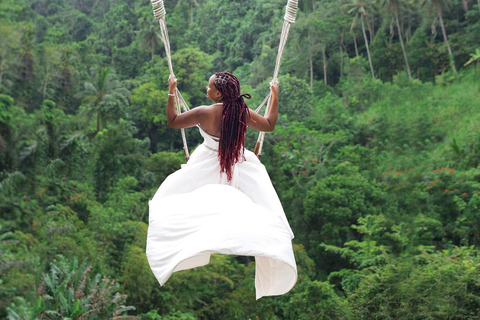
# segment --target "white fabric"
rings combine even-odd
[[[294,286],[297,278],[297,270],[291,242],[293,235],[278,197],[264,167],[252,152],[245,150],[245,160],[235,165],[232,180],[229,184],[225,174],[220,174],[220,167],[218,159],[218,144],[213,137],[200,129],[205,141],[193,152],[189,161],[165,180],[149,203],[149,226],[147,240],[147,257],[153,272],[162,286],[174,272],[209,264],[210,255],[214,253],[251,256],[255,256],[256,264],[255,286],[257,299],[265,296],[285,294]]]

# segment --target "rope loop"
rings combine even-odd
[[[163,0],[151,0],[153,12],[154,16],[156,20],[160,20],[165,19],[166,12],[165,9],[164,5]]]
[[[288,0],[286,7],[286,9],[284,19],[285,20],[293,24],[294,23],[295,23],[297,9],[298,7],[298,0]]]

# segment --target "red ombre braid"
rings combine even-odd
[[[252,97],[248,94],[241,94],[239,81],[232,73],[225,71],[215,73],[216,78],[214,82],[215,87],[222,95],[222,100],[223,104],[221,130],[219,145],[218,155],[221,168],[221,172],[225,172],[227,176],[227,180],[231,181],[233,172],[232,168],[239,160],[241,156],[243,158],[245,136],[247,128],[247,115],[250,116],[250,112],[248,107],[244,100],[244,97],[249,99]]]

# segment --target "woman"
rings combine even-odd
[[[207,88],[207,98],[215,103],[208,106],[200,106],[177,116],[174,106],[174,96],[177,80],[169,77],[169,94],[167,106],[167,120],[170,127],[179,129],[197,125],[205,141],[192,154],[188,162],[164,181],[149,204],[150,219],[147,241],[147,255],[151,268],[162,286],[174,272],[208,264],[211,253],[256,256],[256,297],[285,294],[294,286],[297,278],[297,271],[291,243],[293,235],[280,202],[264,167],[253,153],[243,148],[247,125],[255,130],[270,131],[274,129],[278,114],[278,82],[271,85],[270,113],[264,117],[249,109],[243,98],[250,98],[249,94],[241,94],[238,79],[230,72],[218,72],[210,78]]]

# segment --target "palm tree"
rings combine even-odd
[[[410,67],[408,61],[407,55],[404,43],[403,41],[402,32],[400,25],[399,19],[398,10],[397,0],[379,0],[379,4],[383,7],[387,6],[389,8],[393,8],[393,11],[398,34],[406,67],[408,76],[410,80],[412,78],[411,73]]]
[[[14,28],[9,26],[0,26],[0,34],[3,34],[0,38],[0,93],[1,91],[3,76],[7,71],[9,66],[12,62],[14,58],[14,52],[18,47],[19,43],[18,39],[18,35]]]
[[[97,131],[99,133],[102,121],[105,121],[106,111],[102,107],[106,104],[112,102],[117,106],[128,103],[125,98],[130,92],[126,88],[120,87],[119,81],[113,78],[114,75],[109,68],[101,68],[95,75],[92,82],[84,82],[84,90],[78,93],[75,97],[81,97],[85,103],[86,103],[92,108],[91,111],[97,113]]]
[[[448,0],[418,0],[419,7],[427,7],[430,9],[435,9],[435,12],[439,20],[441,28],[444,41],[448,51],[450,64],[454,73],[458,73],[455,66],[454,56],[449,43],[445,27],[442,16],[442,7],[447,9],[448,4]]]
[[[189,2],[190,6],[189,10],[190,14],[190,24],[193,24],[193,12],[194,6],[199,7],[199,4],[197,0],[190,0]],[[182,2],[184,0],[179,0],[176,5],[177,6],[179,6]]]
[[[354,19],[351,26],[350,31],[353,35],[353,30],[357,22],[359,17],[360,17],[365,44],[372,77],[373,80],[375,80],[374,72],[368,42],[366,33],[365,28],[365,17],[367,12],[366,7],[368,2],[364,0],[351,0],[351,2],[343,6],[347,11],[348,14],[354,16]]]
[[[30,26],[26,25],[22,26],[23,32],[20,42],[21,42],[21,52],[22,50],[21,59],[23,80],[25,84],[29,83],[33,75],[34,59],[34,52],[33,54],[34,46],[34,33]]]
[[[480,49],[477,48],[475,51],[475,53],[470,54],[471,58],[463,65],[466,66],[474,62],[476,62],[476,68],[478,67],[480,60]]]
[[[480,62],[480,49],[477,48],[475,51],[475,53],[470,54],[471,58],[464,64],[464,66],[468,66],[470,64],[474,62],[476,63],[475,72],[475,77],[476,79],[478,67]]]
[[[138,32],[138,36],[140,40],[140,47],[144,50],[151,50],[152,66],[154,65],[154,56],[155,48],[161,46],[162,42],[162,38],[160,29],[158,25],[154,23],[149,19],[144,18],[140,18],[139,23],[143,28]]]
[[[34,306],[30,311],[31,315],[27,316],[21,306],[13,306],[7,309],[9,319],[41,318],[46,319],[83,319],[87,320],[100,319],[139,319],[139,317],[126,315],[127,311],[136,309],[132,306],[125,306],[127,295],[120,293],[118,283],[99,274],[93,276],[89,275],[92,269],[92,265],[85,262],[79,263],[75,257],[70,260],[59,255],[50,265],[48,272],[42,273],[42,280],[37,292],[38,297]]]
[[[317,55],[321,52],[324,53],[326,44],[326,32],[322,29],[327,24],[326,19],[321,19],[319,15],[320,11],[316,11],[308,14],[303,19],[299,19],[294,32],[295,36],[293,42],[298,51],[295,54],[295,61],[298,61],[299,65],[304,65],[306,60],[308,67],[308,72],[310,76],[310,87],[313,88],[314,72],[313,64],[316,60]],[[326,58],[323,54],[324,72],[324,80],[326,84]]]
[[[54,80],[58,75],[58,69],[60,62],[60,54],[59,49],[52,45],[43,45],[43,69],[44,73],[43,88],[42,92],[44,101],[46,97],[47,88],[50,81]]]

